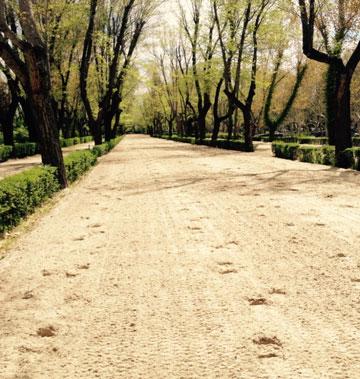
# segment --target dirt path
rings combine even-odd
[[[41,164],[41,155],[35,155],[29,157],[18,159],[11,159],[5,162],[0,163],[0,180],[4,178],[18,173],[25,170]],[[90,143],[80,144],[67,147],[62,149],[65,156],[74,151],[83,150],[89,149],[89,147],[93,146],[93,142]]]
[[[52,210],[39,221],[32,231],[21,237],[11,251],[0,263],[0,378],[110,378],[358,378],[360,370],[360,175],[354,172],[272,158],[267,156],[224,151],[137,136],[127,138],[82,181],[67,192]]]

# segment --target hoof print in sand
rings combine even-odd
[[[78,276],[78,274],[69,272],[65,272],[67,273],[65,274],[67,278],[72,278]]]
[[[262,354],[258,355],[259,360],[260,359],[265,359],[276,358],[279,356],[275,353],[270,353],[268,354]]]
[[[280,347],[282,347],[282,343],[280,341],[276,336],[272,337],[262,336],[260,336],[253,339],[253,343],[257,345],[272,345]]]
[[[85,240],[85,236],[80,236],[72,239],[74,240],[72,241],[76,241],[76,242],[80,241],[84,241]]]
[[[49,327],[40,328],[38,329],[37,334],[38,336],[43,337],[52,337],[56,335],[56,329],[52,326],[47,326]]]
[[[33,295],[32,291],[26,291],[22,297],[22,299],[27,300],[33,298],[34,298],[34,293]]]
[[[219,272],[221,275],[234,274],[238,273],[239,272],[235,269],[226,269],[228,270],[223,270]]]
[[[225,262],[218,262],[216,263],[220,266],[231,266],[234,264],[231,262],[223,261]]]
[[[264,305],[269,305],[269,302],[264,298],[251,298],[247,299],[249,303],[251,306]]]
[[[272,288],[269,292],[270,295],[275,294],[282,295],[286,295],[286,291],[282,289]]]
[[[83,270],[88,270],[90,267],[90,263],[86,263],[88,264],[79,265],[75,266],[78,268],[76,269]]]

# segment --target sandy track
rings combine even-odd
[[[50,212],[40,220],[34,229],[20,238],[8,255],[0,263],[0,378],[346,378],[358,378],[360,370],[360,228],[359,173],[276,159],[266,156],[224,151],[141,137],[127,138],[82,181],[67,192]],[[53,327],[53,337],[39,337],[37,330]]]
[[[4,178],[18,173],[25,170],[41,164],[41,156],[38,154],[36,155],[19,159],[11,159],[5,162],[0,162],[0,180]],[[85,150],[94,145],[94,142],[88,143],[75,145],[68,147],[62,149],[64,156],[65,156],[74,151]]]

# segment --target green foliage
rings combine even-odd
[[[80,143],[89,143],[93,141],[93,137],[91,136],[87,136],[83,137],[79,137],[80,139]]]
[[[15,175],[6,178],[0,181],[0,234],[19,224],[22,219],[33,212],[35,208],[41,204],[53,194],[60,189],[57,177],[56,168],[43,166],[30,169]],[[95,150],[86,150],[84,151],[77,151],[68,155],[64,160],[68,181],[73,182],[96,164],[98,155]],[[122,137],[119,137],[105,144],[108,152],[121,141]]]
[[[26,216],[32,213],[35,208],[59,189],[59,185],[56,176],[56,169],[47,167],[37,167],[6,178],[0,181],[0,234],[15,226]]]
[[[321,150],[323,155],[322,164],[327,165],[335,166],[336,161],[335,154],[335,147],[333,146],[323,146]]]
[[[38,147],[36,143],[28,142],[26,143],[15,143],[13,148],[12,155],[15,158],[23,158],[29,156],[35,155],[39,152]]]
[[[64,139],[62,138],[60,139],[60,143],[61,147],[70,147],[79,144],[83,143],[87,143],[92,142],[93,138],[91,136],[88,136],[84,137],[77,137]]]
[[[14,132],[14,140],[19,143],[25,143],[29,141],[29,133],[26,127],[24,126],[20,126],[16,128]]]
[[[120,136],[116,138],[111,140],[111,141],[103,143],[104,144],[94,146],[92,150],[93,154],[97,157],[103,156],[113,149],[123,138],[123,136]]]
[[[317,147],[318,146],[301,145],[298,150],[298,159],[302,162],[315,163],[322,164],[323,162],[323,156],[322,149]]]
[[[287,143],[280,141],[276,141],[272,143],[272,150],[273,152],[276,157],[285,159],[296,160],[298,156],[298,152],[300,145],[297,143]]]
[[[11,155],[12,151],[12,146],[0,145],[0,162],[3,162],[9,159]]]
[[[181,142],[186,143],[195,144],[195,138],[193,137],[186,137],[174,136],[170,139],[176,142]],[[168,137],[167,139],[169,139]]]
[[[272,143],[272,151],[276,157],[294,160],[298,159],[303,162],[313,163],[343,167],[344,168],[351,168],[360,171],[360,147],[354,147],[343,151],[336,159],[335,146],[322,146],[302,145],[291,143],[285,143],[281,141],[276,141]]]
[[[156,138],[160,138],[170,140],[177,142],[190,143],[190,144],[203,145],[211,147],[215,147],[223,149],[242,151],[248,151],[245,144],[243,140],[233,140],[229,141],[225,139],[218,139],[214,144],[209,137],[203,140],[197,140],[193,137],[182,137],[175,135],[170,138],[168,135],[163,135]]]
[[[223,149],[240,151],[247,152],[249,152],[246,145],[244,141],[240,140],[232,140],[218,139],[216,142],[216,147]]]
[[[89,150],[83,151],[77,151],[72,153],[65,157],[64,162],[67,176],[69,183],[73,182],[79,178],[83,174],[96,164],[97,156]]]
[[[353,140],[353,146],[356,147],[360,147],[360,137],[354,137]]]
[[[303,144],[321,145],[325,145],[328,144],[328,139],[325,137],[317,137],[309,136],[307,137],[299,137],[298,139],[298,143]]]

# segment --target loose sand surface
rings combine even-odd
[[[32,229],[20,235],[0,263],[0,379],[67,378],[311,378],[360,378],[360,174],[355,172],[277,159],[262,153],[248,154],[195,146],[141,136],[129,136],[82,180],[64,193],[48,213],[40,217]]]

